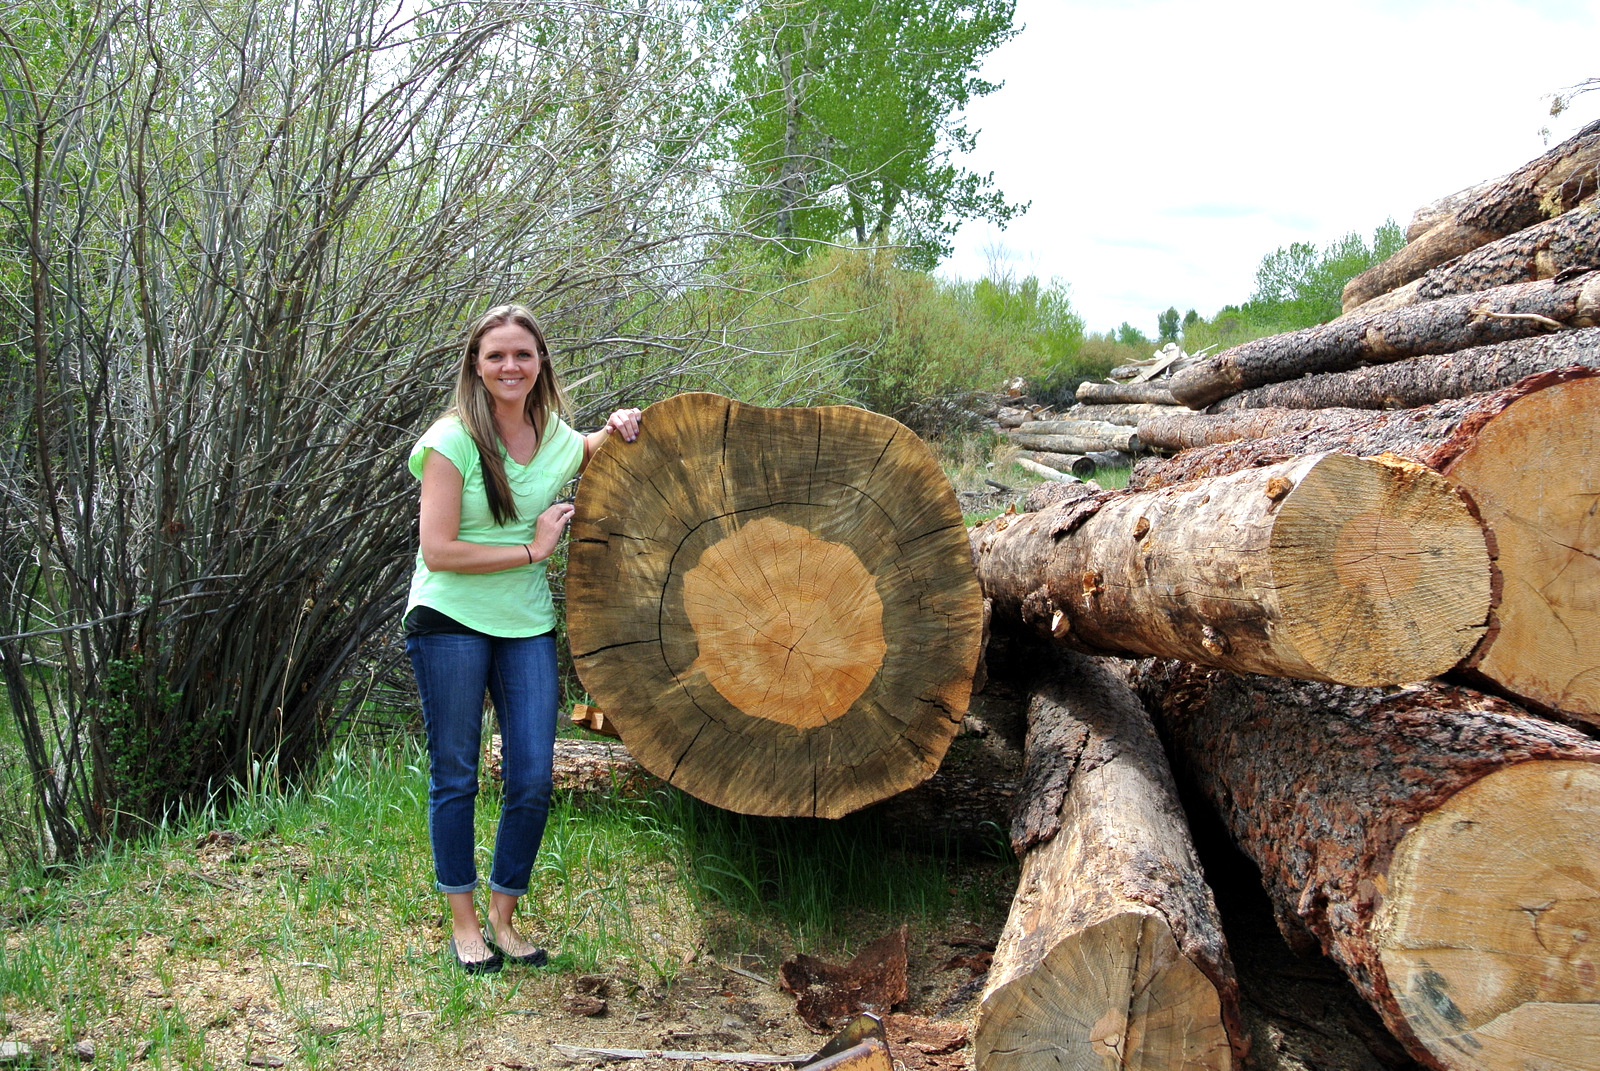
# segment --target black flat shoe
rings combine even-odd
[[[490,930],[484,929],[483,937],[488,947],[495,952],[496,957],[515,964],[538,967],[546,965],[548,961],[547,951],[543,948],[534,948],[531,952],[519,955],[511,953],[497,944]]]
[[[502,954],[491,944],[487,945],[492,953],[489,958],[480,960],[469,960],[462,958],[453,936],[448,943],[448,949],[458,966],[468,974],[486,974],[498,972],[502,969],[504,961]]]

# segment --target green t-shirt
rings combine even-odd
[[[517,519],[503,526],[495,523],[489,508],[477,446],[457,416],[446,415],[429,427],[409,453],[409,470],[420,480],[428,450],[441,452],[464,477],[458,539],[486,545],[518,545],[532,542],[537,516],[553,502],[559,490],[578,472],[583,456],[583,437],[551,412],[537,453],[526,466],[517,464],[502,448],[501,454],[516,506]],[[479,632],[502,637],[528,637],[551,631],[557,622],[546,574],[546,560],[483,575],[428,570],[418,549],[407,607],[428,606]]]

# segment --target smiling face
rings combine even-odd
[[[541,363],[538,341],[528,329],[513,321],[488,329],[480,336],[474,369],[493,399],[497,409],[520,411],[540,375]]]

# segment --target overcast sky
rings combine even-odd
[[[1600,91],[1579,97],[1565,116],[1550,118],[1548,94],[1600,73],[1600,0],[1474,0],[1322,3],[1162,0],[1017,0],[1019,36],[989,56],[982,73],[1005,87],[969,107],[970,125],[982,132],[966,167],[993,176],[1007,197],[1033,206],[1003,231],[982,222],[965,224],[940,274],[976,279],[996,264],[1017,274],[1064,281],[1091,330],[1111,329],[1126,320],[1153,336],[1158,313],[1170,306],[1207,315],[1249,296],[1261,256],[1296,240],[1323,244],[1355,229],[1367,236],[1388,216],[1405,226],[1415,207],[1523,164],[1559,139],[1600,116]]]

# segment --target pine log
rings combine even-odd
[[[1091,451],[1085,454],[1095,465],[1097,471],[1106,469],[1131,468],[1135,462],[1133,455],[1127,452],[1118,450],[1110,451]]]
[[[1053,482],[1074,483],[1081,482],[1079,477],[1034,460],[1028,452],[1019,452],[1013,459],[1015,464],[1034,475]],[[1071,455],[1052,455],[1051,456],[1063,457]]]
[[[1138,433],[1142,443],[1149,447],[1166,450],[1186,450],[1244,439],[1269,438],[1317,428],[1340,427],[1367,419],[1367,412],[1359,409],[1248,408],[1232,409],[1216,413],[1202,413],[1174,406],[1170,413],[1148,419],[1139,425]]]
[[[1554,279],[1508,286],[1393,309],[1364,318],[1341,319],[1315,327],[1243,343],[1179,373],[1171,383],[1175,397],[1197,410],[1240,391],[1313,373],[1341,371],[1367,364],[1387,363],[1409,357],[1443,353],[1543,334],[1553,329],[1588,327],[1600,323],[1600,272],[1590,272],[1559,283]]]
[[[1600,744],[1579,731],[1534,718],[1501,699],[1432,682],[1402,690],[1358,689],[1222,673],[1168,662],[1145,667],[1141,689],[1179,770],[1210,800],[1242,849],[1258,864],[1286,935],[1314,936],[1417,1060],[1441,1071],[1521,1071],[1528,1068],[1600,1069],[1600,957],[1591,936],[1600,930]]]
[[[1057,472],[1071,475],[1080,479],[1087,479],[1094,474],[1096,467],[1095,462],[1086,455],[1043,451],[1020,451],[1014,456],[1019,460],[1027,460],[1048,467]]]
[[[1076,393],[1077,402],[1088,404],[1151,404],[1166,405],[1177,404],[1167,382],[1114,383],[1110,382],[1086,382],[1078,386]]]
[[[611,714],[629,750],[651,772],[708,803],[749,814],[838,817],[918,784],[936,769],[966,710],[981,640],[982,609],[959,505],[931,452],[915,435],[888,417],[849,407],[763,409],[709,394],[687,394],[650,406],[636,444],[613,439],[597,452],[580,484],[569,552],[568,627],[575,668],[596,703]]]
[[[1000,407],[997,412],[996,421],[1001,428],[1013,428],[1018,427],[1032,418],[1032,414],[1028,410],[1011,407]]]
[[[1388,259],[1351,279],[1344,288],[1341,305],[1347,311],[1416,279],[1429,270],[1495,240],[1565,212],[1596,192],[1600,166],[1600,122],[1593,123],[1546,153],[1472,196]]]
[[[1211,407],[1213,413],[1266,408],[1313,409],[1338,408],[1375,409],[1412,408],[1511,386],[1530,375],[1577,365],[1600,368],[1600,326],[1556,333],[1434,356],[1412,358],[1390,364],[1311,376],[1247,390],[1224,399]],[[1141,437],[1147,444],[1164,445],[1157,437],[1141,428]]]
[[[1135,428],[1092,422],[1041,421],[1028,423],[1023,429],[1007,432],[1007,438],[1021,448],[1062,453],[1087,453],[1093,451],[1117,450],[1135,453],[1141,448]],[[1068,432],[1034,431],[1044,425],[1060,425],[1078,422],[1085,430]]]
[[[1066,415],[1069,419],[1087,420],[1130,427],[1136,426],[1142,419],[1153,415],[1157,415],[1174,406],[1143,403],[1103,404],[1085,404],[1081,403],[1069,409]]]
[[[1245,671],[1363,684],[1405,682],[1445,672],[1466,656],[1484,632],[1490,606],[1491,572],[1483,531],[1459,496],[1438,476],[1415,465],[1323,453],[1175,489],[1143,493],[1071,491],[1037,512],[993,519],[972,529],[974,556],[994,629],[1023,626],[1079,651],[1123,655],[1156,654]]]
[[[1055,676],[1037,688],[1030,703],[1024,781],[1011,841],[1023,861],[1019,886],[992,960],[975,1030],[976,1066],[987,1071],[1025,1071],[1039,1067],[1229,1069],[1242,1060],[1245,1034],[1238,1009],[1238,988],[1211,893],[1203,880],[1166,761],[1147,716],[1127,685],[1091,658],[1065,655]]]
[[[1467,494],[1492,536],[1501,583],[1495,620],[1483,643],[1461,667],[1476,680],[1544,713],[1557,713],[1600,725],[1600,522],[1595,517],[1596,488],[1600,483],[1594,444],[1600,441],[1600,376],[1590,368],[1574,368],[1534,376],[1508,389],[1411,410],[1368,412],[1363,420],[1338,427],[1320,427],[1270,440],[1248,440],[1185,452],[1170,460],[1148,459],[1137,465],[1130,486],[1148,490],[1213,477],[1313,451],[1340,449],[1359,454],[1395,453],[1441,472]]]

